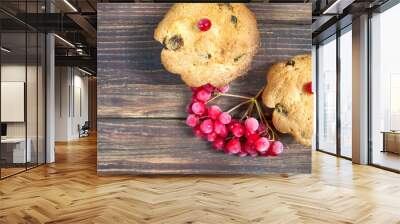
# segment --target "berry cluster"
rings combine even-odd
[[[254,157],[257,156],[276,156],[283,152],[283,145],[280,141],[275,140],[275,136],[273,131],[268,124],[265,118],[257,99],[261,91],[253,98],[228,94],[229,87],[220,88],[216,88],[209,84],[196,88],[192,88],[193,97],[187,109],[188,115],[185,123],[192,128],[196,136],[206,139],[213,144],[213,147],[218,151],[223,151],[228,154],[235,154],[241,157],[249,155]],[[237,97],[247,99],[247,101],[241,103],[227,111],[222,111],[220,107],[216,105],[208,105],[211,101],[221,96]],[[249,106],[241,119],[233,119],[230,113],[244,104],[249,104]],[[256,108],[261,122],[252,116],[253,106],[257,107]]]

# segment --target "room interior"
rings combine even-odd
[[[110,223],[114,222],[159,223],[207,223],[211,221],[223,223],[398,223],[400,203],[395,198],[399,197],[400,149],[400,103],[396,96],[400,94],[400,70],[397,64],[397,55],[400,50],[400,32],[394,28],[400,20],[400,3],[395,0],[335,0],[253,1],[257,3],[309,4],[311,21],[312,45],[315,130],[311,154],[311,174],[208,175],[158,175],[152,176],[132,175],[133,171],[129,166],[123,176],[111,173],[117,168],[110,166],[110,174],[102,173],[98,163],[101,146],[106,139],[97,132],[108,132],[117,147],[127,147],[121,143],[125,139],[130,145],[135,145],[123,128],[115,129],[117,125],[124,127],[132,123],[131,112],[117,116],[111,114],[116,109],[103,106],[115,102],[119,105],[136,100],[118,94],[109,98],[98,98],[108,91],[105,81],[100,79],[97,50],[98,24],[97,14],[99,4],[142,4],[139,1],[99,0],[2,0],[0,4],[0,83],[1,138],[0,151],[0,201],[0,223],[16,223],[28,220],[34,223],[59,222],[87,222]],[[135,157],[124,156],[112,164],[106,161],[112,156],[104,155],[103,164],[116,166],[137,162]],[[140,119],[154,116],[140,110]],[[128,82],[121,77],[118,84],[125,87]],[[147,94],[136,90],[136,94],[146,99]],[[109,46],[119,49],[117,44],[104,42]],[[123,54],[133,53],[127,46]],[[132,21],[126,21],[127,28]],[[105,123],[110,120],[116,123]],[[175,130],[177,135],[183,134]]]

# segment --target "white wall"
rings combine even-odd
[[[81,72],[75,68],[69,67],[56,67],[55,96],[55,141],[67,141],[79,138],[78,125],[83,125],[85,121],[88,121],[88,78]]]

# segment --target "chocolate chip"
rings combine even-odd
[[[236,27],[237,23],[237,17],[233,15],[231,15],[231,21]]]
[[[163,43],[164,43],[164,47],[169,50],[174,50],[174,51],[179,49],[180,48],[184,45],[183,38],[179,35],[175,35],[170,38],[167,41],[165,37]]]
[[[295,61],[293,60],[289,60],[288,62],[287,60],[286,66],[294,66],[295,65]]]

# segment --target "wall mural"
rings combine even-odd
[[[311,147],[313,132],[313,98],[311,64],[311,4],[221,3],[182,3],[176,4],[144,3],[100,3],[98,11],[98,174],[245,174],[282,173],[309,173],[311,169]]]

